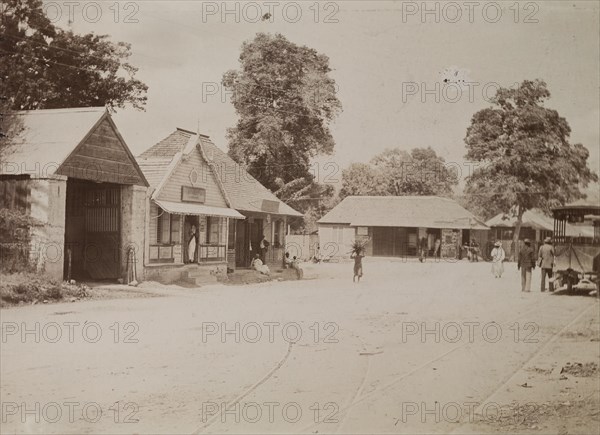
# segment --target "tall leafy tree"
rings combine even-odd
[[[569,139],[571,130],[567,122],[557,111],[544,106],[545,101],[551,97],[545,82],[540,80],[525,80],[515,89],[500,88],[492,100],[493,106],[475,113],[467,130],[465,141],[467,149],[466,160],[481,163],[467,179],[465,194],[468,200],[480,208],[487,204],[515,214],[517,218],[513,241],[516,247],[525,210],[535,208],[547,211],[554,207],[585,197],[580,188],[585,188],[589,182],[598,181],[598,176],[586,165],[590,153],[582,144],[570,144]]]
[[[112,43],[106,35],[78,34],[55,27],[43,13],[41,0],[5,0],[2,4],[2,16],[0,26],[0,95],[9,99],[11,108],[21,110],[105,105],[111,108],[122,107],[129,104],[138,109],[142,109],[146,102],[147,86],[135,77],[137,69],[127,62],[131,54],[131,45],[122,42]]]
[[[380,170],[369,164],[365,163],[352,163],[350,166],[342,171],[342,185],[338,196],[343,199],[347,196],[372,196],[385,195],[389,193],[389,185],[384,178]]]
[[[243,44],[239,59],[240,69],[227,71],[223,76],[222,85],[233,94],[232,102],[239,118],[235,127],[228,129],[229,155],[238,162],[245,165],[247,170],[264,185],[298,209],[307,210],[311,205],[306,194],[321,196],[331,193],[331,189],[315,186],[318,182],[310,170],[311,159],[317,155],[332,154],[334,142],[329,126],[342,108],[336,95],[335,82],[329,75],[331,71],[328,57],[308,47],[295,44],[279,34],[274,35],[258,33],[254,39]]]
[[[414,195],[452,196],[453,188],[458,184],[458,178],[456,174],[442,157],[438,156],[432,148],[415,148],[409,152],[397,148],[386,150],[372,159],[370,164],[360,163],[355,163],[342,172],[342,187],[339,194],[341,198],[350,195],[387,195],[391,196]]]
[[[380,169],[384,180],[388,182],[388,191],[394,195],[427,195],[452,196],[454,186],[458,183],[457,175],[442,157],[438,156],[430,146],[426,148],[413,148],[410,153],[399,149],[389,149],[374,157],[372,161],[376,168]]]

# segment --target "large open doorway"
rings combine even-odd
[[[247,218],[246,220],[237,220],[236,249],[236,267],[241,268],[245,268],[250,267],[253,258],[255,254],[260,252],[260,243],[263,233],[263,220],[255,218]]]
[[[121,208],[121,185],[109,183],[101,183],[69,178],[67,184],[65,224],[64,277],[80,280],[91,279],[95,280],[116,279],[120,277]]]
[[[417,253],[417,228],[391,227],[373,227],[373,256],[389,256],[398,257],[415,256]]]

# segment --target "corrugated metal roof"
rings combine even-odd
[[[34,177],[43,177],[52,176],[60,166],[104,115],[107,110],[103,107],[92,107],[88,108],[58,109],[25,111],[17,112],[18,118],[22,124],[22,131],[11,141],[0,165],[0,173],[13,175],[24,174],[29,174]]]
[[[452,199],[433,196],[348,196],[317,222],[321,224],[348,224],[352,226],[412,227],[464,229],[489,229],[482,222]]]
[[[234,209],[222,207],[207,206],[202,204],[186,203],[174,202],[159,200],[153,200],[157,205],[168,212],[173,214],[202,215],[225,217],[240,219],[245,219],[245,217]]]
[[[140,166],[144,172],[148,169],[156,173],[146,177],[155,181],[159,173],[164,177],[168,177],[170,161],[180,155],[189,152],[198,144],[201,148],[203,157],[211,166],[227,200],[234,209],[244,211],[266,212],[274,214],[293,216],[301,216],[303,215],[280,200],[270,191],[256,180],[244,169],[213,143],[207,136],[195,134],[183,129],[179,129],[140,155],[139,160]],[[278,202],[279,206],[276,212],[271,208],[267,212],[263,206],[266,201]],[[165,159],[170,158],[169,163],[165,163],[154,159]],[[156,183],[155,188],[160,184]]]
[[[535,210],[528,210],[524,212],[522,219],[522,226],[528,228],[551,231],[553,231],[554,227],[553,219],[545,215],[541,211]],[[515,227],[517,218],[516,216],[510,216],[500,212],[499,214],[487,221],[486,225],[490,227]]]

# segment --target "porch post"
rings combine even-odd
[[[225,223],[225,227],[224,248],[224,261],[227,266],[228,263],[228,257],[229,237],[229,227],[230,219],[232,218],[225,217],[221,218],[224,219]]]
[[[282,247],[283,245],[282,260],[282,267],[285,261],[285,254],[287,251],[287,237],[288,233],[287,220],[287,216],[284,215],[283,220],[282,236],[283,240]]]

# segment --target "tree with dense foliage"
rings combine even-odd
[[[27,110],[90,106],[106,106],[112,109],[130,104],[141,110],[146,102],[147,86],[134,77],[137,70],[126,61],[131,55],[129,43],[112,43],[106,35],[85,34],[81,35],[54,26],[43,12],[41,0],[5,0],[0,3],[1,18],[0,26],[0,165],[3,162],[8,148],[22,127],[19,116],[13,113],[17,110]],[[3,206],[0,214],[0,239],[2,259],[2,270],[10,272],[29,267],[28,261],[30,233],[36,222],[24,208],[9,209]]]
[[[112,43],[106,35],[85,34],[81,35],[54,26],[43,13],[41,0],[3,0],[0,27],[0,95],[9,99],[11,109],[23,110],[94,106],[123,107],[128,103],[141,110],[146,102],[147,86],[135,77],[137,69],[127,62],[131,54],[131,46],[123,42]]]
[[[410,153],[397,149],[386,150],[372,159],[374,166],[380,170],[384,179],[388,184],[388,191],[395,195],[422,195],[451,196],[454,187],[458,182],[457,174],[452,169],[430,146],[426,148],[414,148]]]
[[[585,197],[581,190],[590,182],[599,180],[597,174],[591,171],[587,164],[589,152],[583,145],[569,143],[570,128],[566,120],[555,110],[544,107],[544,102],[551,97],[546,83],[540,80],[525,80],[515,89],[500,88],[492,100],[493,106],[479,111],[473,116],[465,138],[467,149],[466,160],[480,164],[467,179],[465,194],[468,200],[477,207],[492,206],[514,214],[517,218],[513,242],[517,246],[524,211],[534,208],[548,211],[552,208]]]
[[[388,191],[388,184],[383,178],[381,171],[369,164],[365,163],[352,163],[350,166],[342,171],[342,184],[339,195],[342,199],[348,196],[369,196],[386,195]]]
[[[339,194],[341,198],[351,195],[380,195],[385,196],[420,195],[451,196],[458,181],[457,175],[442,157],[438,156],[432,148],[416,148],[409,152],[398,149],[388,149],[373,158],[369,164],[355,163],[342,172],[342,187]]]
[[[334,142],[329,126],[341,109],[341,104],[336,96],[335,81],[328,75],[331,70],[328,57],[310,48],[294,44],[281,35],[258,33],[254,39],[243,44],[239,59],[240,69],[230,70],[223,75],[222,84],[232,95],[232,102],[239,117],[236,126],[228,130],[229,154],[235,161],[241,164],[260,182],[296,209],[303,211],[317,207],[313,202],[333,193],[331,187],[320,185],[311,170],[311,159],[319,155],[332,154]]]

